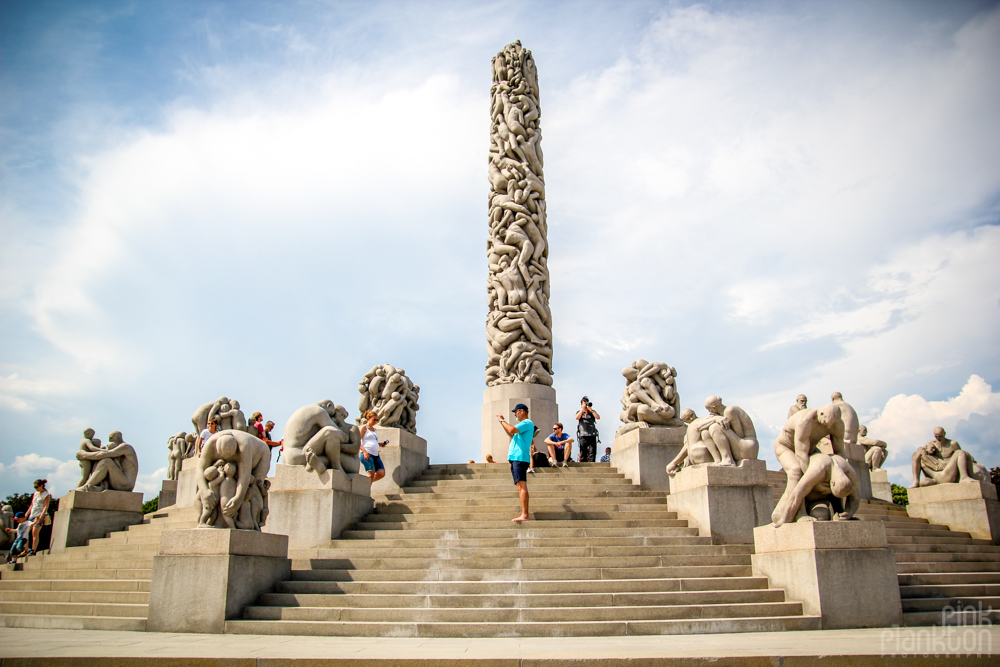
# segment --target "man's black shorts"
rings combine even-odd
[[[527,482],[527,470],[529,467],[529,463],[515,460],[510,460],[511,472],[515,485],[519,482]]]

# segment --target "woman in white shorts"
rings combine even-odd
[[[51,496],[45,487],[47,480],[43,479],[37,479],[34,483],[35,492],[32,497],[29,511],[28,520],[31,524],[32,545],[29,551],[29,555],[35,555],[39,542],[41,529],[44,523],[44,519],[47,514]]]

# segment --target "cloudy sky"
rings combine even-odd
[[[1000,465],[1000,11],[985,2],[350,2],[9,2],[0,8],[0,498],[46,476],[56,496],[73,487],[80,473],[74,455],[83,428],[121,432],[140,454],[140,489],[152,498],[165,474],[167,436],[187,429],[196,406],[224,394],[282,425],[294,409],[327,397],[356,412],[358,379],[377,362],[401,366],[422,389],[418,427],[434,463],[478,459],[485,342],[490,60],[505,44],[520,38],[539,67],[549,222],[556,386],[565,422],[585,392],[601,413],[602,440],[610,446],[618,420],[622,367],[641,357],[676,366],[682,405],[699,411],[710,393],[746,408],[754,418],[769,467],[777,467],[771,443],[797,393],[819,406],[838,389],[889,448],[891,480],[909,485],[909,457],[938,424],[988,466]]]

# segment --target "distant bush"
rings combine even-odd
[[[908,506],[908,496],[907,489],[904,487],[893,483],[891,486],[893,501],[893,503],[903,507]]]
[[[157,496],[150,500],[143,503],[142,508],[143,513],[146,514],[154,512],[158,510],[158,503],[159,497]]]
[[[27,513],[30,506],[32,495],[27,493],[17,494],[10,494],[3,502],[2,505],[10,505],[14,514],[21,512]],[[54,505],[54,502],[50,502],[50,505]]]

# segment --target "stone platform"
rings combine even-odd
[[[301,664],[312,667],[358,665],[406,665],[429,667],[436,665],[491,665],[515,667],[561,667],[578,664],[631,667],[650,667],[664,665],[703,665],[707,667],[804,667],[818,665],[829,667],[889,664],[930,666],[934,665],[993,666],[1000,660],[1000,626],[985,627],[888,628],[884,629],[777,632],[659,637],[443,639],[382,638],[376,641],[361,641],[357,638],[263,636],[20,629],[0,628],[0,659],[3,665],[67,664],[121,667],[139,665],[181,667],[210,664],[219,667],[272,667]]]

